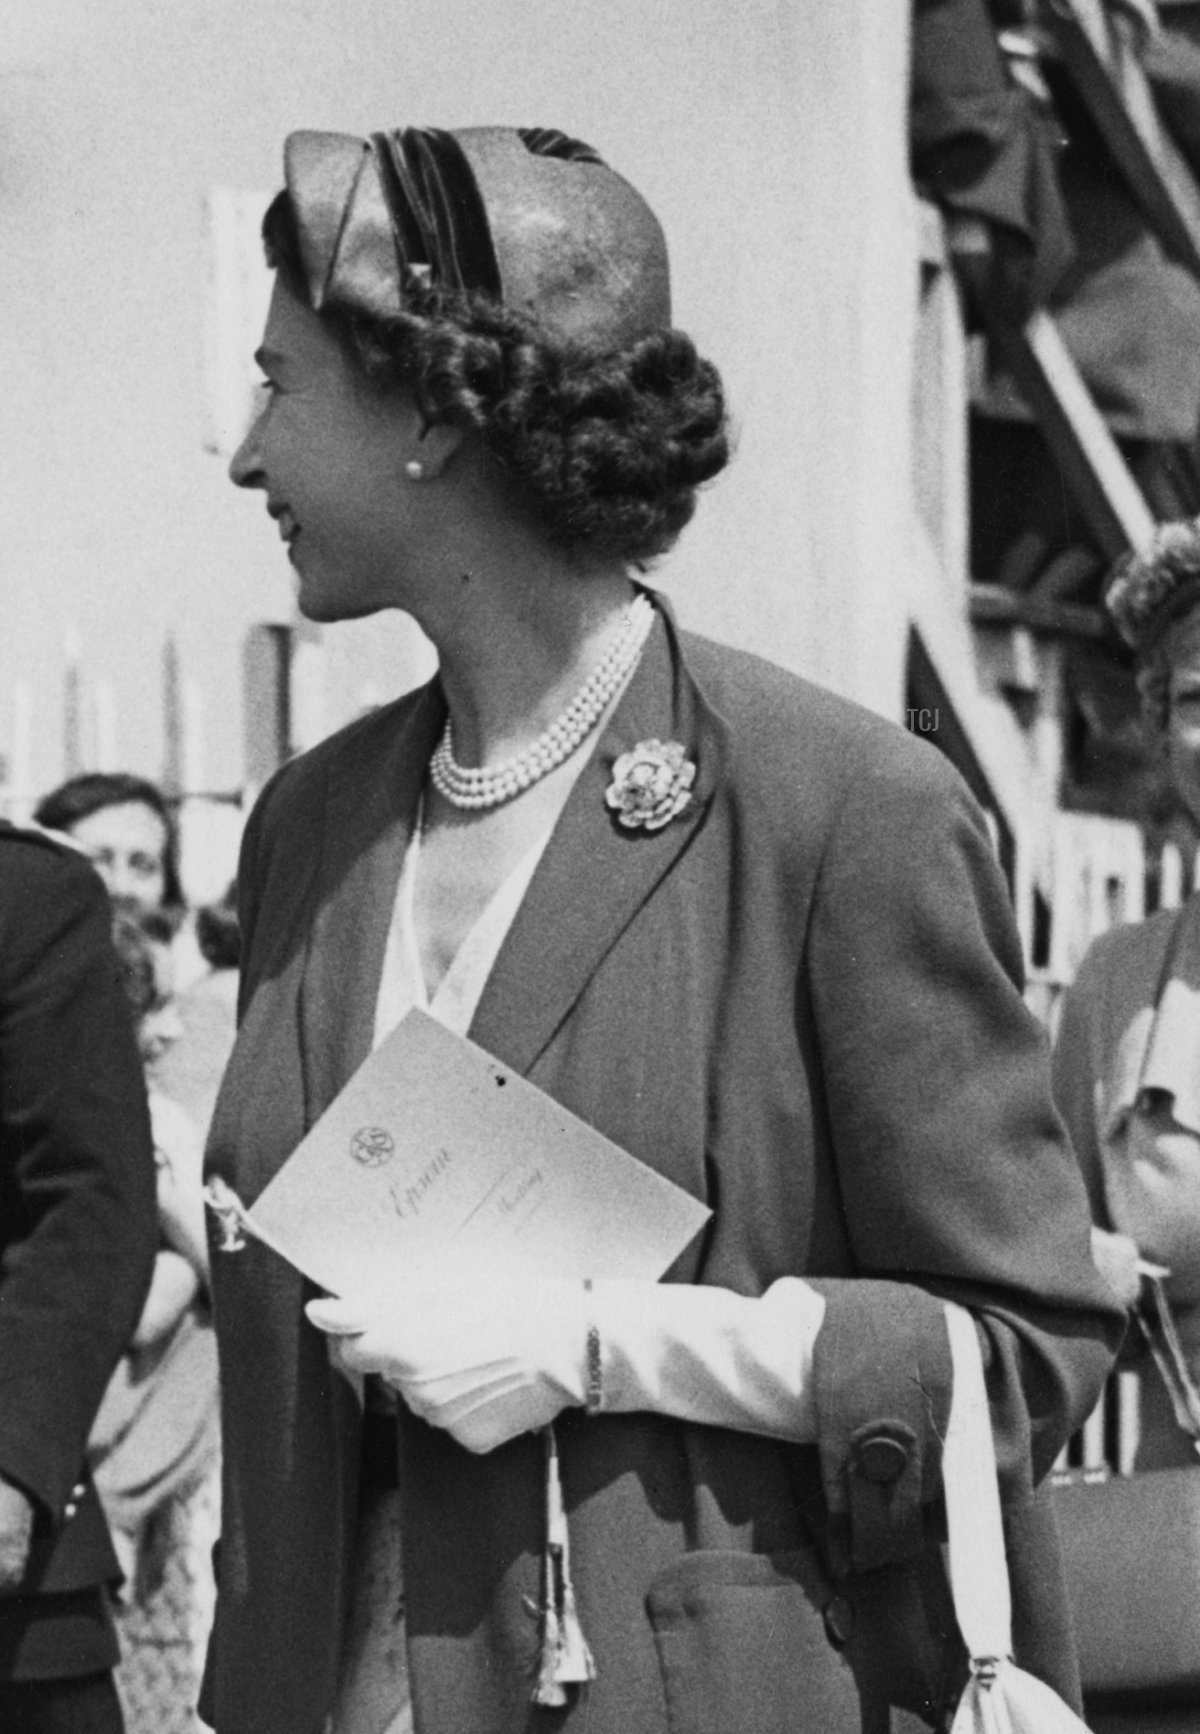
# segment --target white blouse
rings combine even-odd
[[[399,1495],[387,1490],[374,1490],[365,1495],[356,1545],[351,1600],[338,1692],[331,1720],[331,1734],[411,1734],[412,1722],[407,1684],[399,1516]],[[493,966],[553,829],[552,820],[500,885],[463,940],[436,992],[428,995],[414,919],[415,888],[419,870],[424,801],[422,797],[404,858],[386,944],[374,1023],[373,1047],[378,1047],[411,1008],[423,1009],[459,1035],[465,1035]]]
[[[415,887],[419,868],[424,801],[422,797],[403,862],[387,940],[375,1016],[373,1046],[377,1048],[407,1012],[415,1007],[426,1011],[456,1033],[465,1036],[493,966],[551,835],[552,822],[505,878],[466,935],[433,996],[428,995],[417,939],[414,914]]]

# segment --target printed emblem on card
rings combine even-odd
[[[358,1129],[353,1135],[350,1144],[350,1153],[354,1160],[365,1167],[378,1168],[391,1159],[395,1151],[394,1139],[386,1129],[378,1126],[369,1126]]]

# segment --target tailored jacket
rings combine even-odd
[[[1051,1105],[1043,1041],[1021,1002],[1019,948],[981,814],[941,756],[898,729],[761,661],[677,631],[665,613],[563,812],[483,991],[471,1037],[638,1157],[713,1206],[712,1222],[667,1277],[757,1294],[786,1273],[807,1276],[828,1298],[815,1369],[819,1440],[802,1447],[650,1415],[564,1415],[558,1426],[574,1581],[598,1677],[559,1712],[532,1707],[544,1507],[541,1442],[531,1435],[479,1457],[402,1410],[399,1441],[409,1673],[417,1733],[832,1734],[887,1726],[886,1696],[934,1718],[961,1662],[930,1545],[951,1371],[940,1294],[960,1299],[980,1316],[1010,1527],[1019,1655],[1071,1695],[1073,1673],[1053,1540],[1036,1521],[1031,1485],[1096,1398],[1119,1327],[1091,1264],[1083,1186]],[[377,989],[399,868],[444,707],[437,681],[314,748],[268,785],[248,826],[241,869],[245,955],[241,1032],[216,1110],[208,1162],[250,1203],[369,1051]],[[334,1693],[358,1490],[360,1410],[303,1314],[304,1280],[258,1244],[213,1262],[224,1406],[225,1482],[217,1622],[203,1707],[221,1734],[319,1734]],[[616,757],[648,738],[680,741],[697,767],[693,801],[659,832],[622,830],[603,800]]]
[[[142,1070],[134,1042],[131,1013],[112,956],[109,901],[94,870],[75,850],[0,822],[0,1475],[22,1488],[35,1502],[34,1540],[23,1582],[0,1595],[0,1680],[50,1679],[96,1672],[113,1665],[118,1652],[99,1586],[121,1578],[100,1506],[84,1464],[87,1435],[111,1373],[132,1334],[150,1278],[157,1241],[155,1171]]]

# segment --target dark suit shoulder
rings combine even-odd
[[[0,820],[0,849],[7,861],[18,861],[26,849],[35,852],[34,857],[44,869],[44,855],[49,854],[64,862],[73,863],[85,875],[94,874],[86,855],[76,844],[62,835],[34,824],[19,825],[7,820]]]
[[[687,665],[705,697],[729,727],[739,784],[752,788],[788,826],[831,820],[852,788],[861,790],[865,784],[903,794],[917,804],[927,798],[958,801],[967,793],[960,775],[938,749],[875,712],[749,652],[738,650],[690,633],[679,634]]]
[[[10,915],[24,922],[33,908],[65,913],[68,908],[80,909],[93,902],[104,904],[104,886],[88,857],[74,844],[40,828],[19,826],[0,820],[0,919]]]
[[[873,723],[887,727],[875,713],[763,657],[686,630],[679,631],[679,642],[692,674],[701,682],[710,701],[718,704],[729,722],[764,721],[777,714],[797,720],[820,718],[833,730],[854,732]]]

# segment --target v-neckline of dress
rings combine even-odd
[[[546,824],[531,846],[511,868],[463,936],[444,974],[430,993],[421,957],[414,912],[416,883],[419,870],[424,796],[422,797],[408,841],[398,883],[393,917],[389,930],[375,1024],[375,1045],[379,1044],[410,1008],[423,1009],[460,1035],[465,1034],[494,963],[552,833],[555,821]]]

